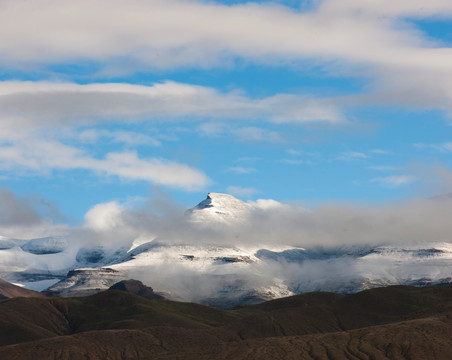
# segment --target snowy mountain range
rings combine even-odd
[[[130,239],[129,246],[119,246],[112,249],[98,244],[91,246],[80,246],[64,237],[51,237],[23,240],[0,237],[0,277],[33,290],[45,290],[53,295],[69,296],[88,295],[108,288],[120,280],[132,278],[138,279],[151,286],[159,293],[170,299],[190,301],[226,308],[317,290],[352,293],[369,288],[394,284],[403,284],[423,286],[431,284],[447,284],[452,282],[452,243],[444,242],[404,245],[355,245],[295,247],[274,242],[272,246],[237,245],[235,240],[218,242],[215,237],[224,229],[233,229],[246,221],[260,205],[253,203],[246,203],[226,194],[209,193],[206,199],[185,213],[186,222],[195,228],[212,229],[212,244],[204,242],[167,241],[163,238],[153,236]]]

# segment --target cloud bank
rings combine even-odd
[[[105,209],[105,219],[102,212],[92,210],[87,214],[96,213],[96,222],[89,220],[88,227],[99,233],[103,231],[115,231],[130,229],[129,242],[141,236],[158,237],[159,241],[170,244],[215,245],[246,247],[280,247],[289,246],[309,248],[318,246],[323,247],[335,247],[359,245],[370,245],[374,246],[388,244],[396,245],[435,242],[450,241],[452,226],[448,220],[448,215],[452,209],[452,197],[443,197],[439,198],[422,199],[383,205],[324,204],[311,210],[298,206],[263,199],[250,203],[249,211],[243,214],[239,221],[234,221],[230,224],[214,221],[209,224],[192,223],[183,213],[183,209],[178,205],[159,200],[159,205],[166,209],[164,215],[159,214],[155,207],[148,205],[141,209],[126,209],[117,204],[106,204],[93,209]],[[109,224],[104,227],[89,224]]]
[[[75,4],[53,0],[42,0],[32,3],[10,1],[3,1],[0,21],[3,29],[0,44],[4,61],[52,62],[83,58],[105,60],[131,54],[131,58],[152,66],[161,67],[212,65],[228,55],[263,59],[269,56],[279,59],[293,60],[302,57],[342,58],[351,61],[393,65],[434,66],[431,62],[424,63],[425,58],[438,61],[437,65],[449,68],[450,63],[433,49],[421,48],[426,43],[408,28],[400,32],[391,21],[391,17],[421,16],[452,16],[451,6],[445,1],[431,1],[428,6],[406,1],[396,7],[387,3],[377,6],[370,2],[348,1],[343,4],[337,0],[325,1],[313,12],[301,13],[282,6],[249,3],[229,6],[212,3],[176,0],[129,1],[81,0]],[[40,37],[31,39],[28,35],[38,28]],[[18,12],[23,20],[19,24],[14,18]]]
[[[52,255],[35,255],[23,252],[18,248],[0,251],[0,274],[28,272],[62,274],[73,266],[79,249],[83,248],[90,252],[100,251],[109,256],[120,250],[125,252],[132,247],[136,250],[150,241],[157,247],[150,252],[153,261],[135,261],[132,268],[125,264],[115,266],[130,277],[138,278],[159,290],[169,291],[174,298],[187,301],[205,301],[220,294],[233,296],[246,295],[250,289],[260,289],[284,296],[294,293],[318,290],[345,291],[359,288],[366,277],[381,285],[429,277],[435,281],[450,275],[446,266],[448,258],[425,257],[414,258],[409,249],[443,248],[452,251],[451,240],[452,227],[448,215],[452,209],[452,197],[448,196],[382,205],[324,204],[310,210],[297,206],[266,199],[248,203],[247,212],[230,223],[224,222],[196,223],[184,214],[184,208],[161,194],[150,199],[138,207],[112,202],[97,204],[86,213],[84,223],[79,226],[65,229],[68,247],[63,253]],[[58,230],[58,225],[36,215],[26,202],[5,189],[0,195],[14,204],[15,214],[8,219],[9,230],[25,226],[31,229],[33,224],[47,225],[47,232]],[[264,261],[230,265],[220,265],[208,262],[196,265],[179,261],[180,254],[207,256],[210,250],[214,256],[229,256],[239,249],[248,254],[264,257]],[[270,249],[276,253],[292,248],[308,250],[313,257],[309,259],[293,261],[288,258],[272,258]],[[380,247],[382,253],[356,258],[350,255],[352,251],[364,251]],[[4,234],[8,226],[1,224],[0,229]],[[397,248],[406,250],[396,253]]]

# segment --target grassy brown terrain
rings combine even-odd
[[[349,296],[318,292],[284,298],[234,310],[224,311],[196,304],[146,299],[126,292],[113,290],[82,298],[17,298],[0,301],[0,352],[2,360],[17,359],[183,359],[450,359],[452,352],[452,287],[416,288],[402,285],[365,291]]]
[[[5,299],[17,297],[44,297],[44,295],[38,292],[17,286],[1,279],[0,280],[0,299]]]

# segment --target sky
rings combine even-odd
[[[3,0],[0,4],[0,197],[4,204],[15,204],[2,211],[1,223],[9,221],[17,225],[15,210],[32,223],[35,216],[56,223],[73,225],[82,222],[96,205],[114,202],[132,209],[156,194],[163,194],[184,207],[194,206],[210,192],[228,193],[244,200],[270,199],[312,207],[328,202],[348,202],[364,204],[385,204],[452,193],[452,3],[448,0],[412,0],[234,1],[166,0],[43,0],[25,1]]]

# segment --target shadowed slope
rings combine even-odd
[[[63,314],[47,299],[35,298],[16,298],[0,301],[0,345],[10,344],[69,334],[71,330],[67,321]]]
[[[261,360],[272,359],[315,360],[324,359],[347,360],[376,360],[383,359],[392,360],[396,359],[425,360],[449,360],[452,349],[452,331],[451,318],[428,318],[430,319],[413,320],[392,324],[368,327],[354,330],[321,334],[311,334],[299,336],[273,337],[247,340],[231,343],[226,343],[211,345],[207,347],[199,347],[158,356],[154,359],[202,360],[221,359],[247,360],[252,359]]]

